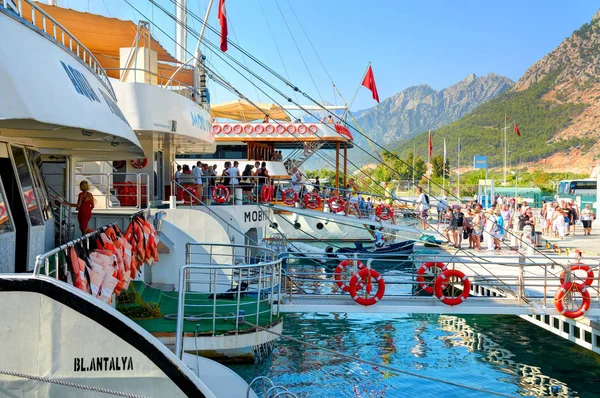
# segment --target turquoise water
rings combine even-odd
[[[331,349],[382,365],[509,395],[520,396],[600,397],[600,356],[566,341],[515,316],[483,316],[461,317],[431,315],[299,314],[285,314],[284,334]],[[280,340],[275,347],[273,355],[256,365],[237,365],[231,367],[249,382],[256,376],[267,376],[301,397],[479,397],[492,395],[408,376],[341,357],[291,341]]]

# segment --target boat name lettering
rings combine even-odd
[[[122,112],[115,102],[106,94],[102,91],[103,90],[98,89],[101,94],[103,97],[111,112],[121,119],[123,121],[128,125],[129,125],[128,121],[127,120]]]
[[[80,358],[74,358],[74,366],[73,370],[76,372],[97,371],[115,371],[134,370],[132,357],[125,356],[121,357],[116,356],[114,357],[96,357],[88,359]]]
[[[76,90],[80,94],[86,97],[92,101],[101,102],[86,78],[83,74],[74,68],[69,65],[66,65],[64,62],[60,61],[66,73],[70,79]]]
[[[190,112],[191,116],[192,124],[192,126],[208,130],[210,129],[210,126],[207,120],[201,115],[196,113]]]
[[[244,222],[253,222],[262,221],[266,219],[266,216],[263,211],[258,211],[254,210],[256,211],[249,211],[244,213]]]

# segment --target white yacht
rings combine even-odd
[[[0,50],[0,264],[0,393],[9,396],[97,396],[101,394],[159,397],[170,396],[225,397],[246,395],[249,385],[232,371],[213,361],[179,352],[177,356],[142,327],[95,296],[73,285],[62,253],[79,247],[90,249],[103,229],[68,242],[69,221],[53,202],[52,178],[61,179],[59,194],[72,199],[78,160],[107,161],[142,158],[153,150],[144,146],[145,135],[134,133],[135,121],[127,119],[118,104],[121,99],[116,92],[126,96],[137,92],[136,87],[114,87],[97,57],[40,4],[29,0],[0,0],[0,36],[12,40],[2,40]],[[45,159],[51,164],[49,170],[61,170],[62,176],[52,175],[45,177],[40,166]],[[193,136],[193,141],[203,148],[212,148],[210,140],[204,142]],[[105,204],[111,207],[112,193],[107,191]],[[129,218],[136,209],[121,210]],[[55,238],[62,244],[54,250]],[[200,126],[206,132],[208,122]],[[178,94],[159,92],[166,96]]]

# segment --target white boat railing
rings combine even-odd
[[[23,11],[23,2],[31,7],[31,27],[43,31],[47,38],[52,38],[55,43],[61,46],[81,61],[83,65],[96,75],[104,86],[113,100],[117,102],[117,99],[108,77],[104,69],[92,53],[73,35],[55,19],[31,0],[0,0],[0,10],[11,10],[21,18],[29,22]],[[41,22],[41,28],[37,26],[36,21]]]
[[[104,204],[105,208],[133,208],[140,209],[150,207],[150,196],[149,173],[123,173],[119,172],[107,173],[84,173],[76,173],[76,176],[84,177],[90,184],[97,188],[98,192],[92,194],[95,200]],[[123,181],[114,181],[116,179]]]
[[[279,301],[281,273],[281,260],[277,259],[274,251],[260,246],[228,244],[216,244],[192,242],[186,244],[186,265],[182,266],[179,271],[176,347],[175,353],[181,358],[183,354],[184,322],[212,322],[212,336],[217,333],[217,321],[231,322],[228,334],[237,334],[249,330],[255,330],[245,323],[245,319],[261,327],[268,327],[279,319]]]

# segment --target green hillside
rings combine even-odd
[[[542,100],[543,95],[550,90],[561,70],[556,70],[541,81],[530,86],[527,90],[521,91],[510,90],[501,94],[496,98],[480,106],[459,120],[434,131],[433,146],[433,155],[443,154],[443,140],[446,136],[448,158],[454,168],[457,160],[457,143],[460,136],[462,150],[461,155],[461,165],[472,165],[474,155],[488,155],[490,168],[503,165],[503,131],[505,114],[508,115],[509,122],[516,120],[522,135],[518,137],[512,127],[508,131],[508,158],[510,164],[540,159],[568,148],[580,146],[582,152],[590,149],[595,140],[591,138],[574,138],[567,141],[550,142],[552,137],[571,123],[572,119],[585,109],[586,105],[567,103],[563,104]],[[416,143],[417,154],[427,158],[428,133],[424,132],[412,139],[401,144],[397,149],[403,159]]]

